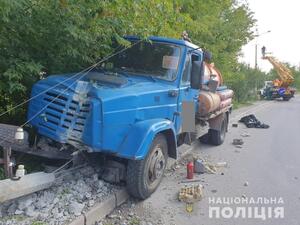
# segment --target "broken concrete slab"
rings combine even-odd
[[[37,172],[39,173],[33,173],[25,176],[20,179],[15,181],[10,179],[2,180],[0,182],[0,203],[10,200],[36,192],[42,190],[46,189],[50,187],[54,184],[55,180],[55,175],[51,173]]]

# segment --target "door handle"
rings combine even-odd
[[[178,90],[169,90],[168,92],[168,96],[171,97],[177,97],[178,95]]]

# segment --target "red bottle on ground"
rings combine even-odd
[[[187,165],[187,179],[193,179],[194,166],[193,162],[189,162]]]

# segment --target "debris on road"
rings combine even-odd
[[[233,123],[232,126],[232,127],[236,127],[234,128],[238,127],[238,124],[237,123]]]
[[[217,171],[216,166],[211,163],[209,163],[204,160],[199,158],[195,158],[194,161],[194,172],[197,173],[204,173],[215,174]]]
[[[187,186],[181,188],[179,192],[178,197],[179,201],[185,202],[188,203],[193,203],[197,201],[200,201],[203,197],[203,186],[199,184],[195,185]]]
[[[216,167],[227,167],[228,166],[227,162],[218,162],[216,165]]]
[[[238,121],[245,124],[247,128],[262,128],[266,129],[269,128],[269,125],[265,124],[261,122],[260,122],[253,114],[249,115],[243,117]]]
[[[248,133],[242,133],[241,136],[244,137],[249,137],[252,136]]]
[[[249,182],[247,180],[244,184],[245,187],[249,186]]]
[[[236,146],[239,146],[244,144],[244,143],[243,139],[233,139],[233,143],[232,144]]]
[[[189,183],[199,182],[203,181],[200,179],[195,179],[193,180],[182,180],[181,183]]]
[[[194,164],[192,161],[188,163],[187,166],[187,179],[193,179],[194,168]]]
[[[205,173],[205,168],[204,163],[202,159],[195,159],[194,162],[194,172],[197,173]]]

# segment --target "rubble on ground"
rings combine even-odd
[[[57,225],[64,224],[72,220],[76,217],[81,215],[82,212],[93,206],[96,202],[100,202],[119,187],[117,187],[98,179],[98,171],[90,167],[88,167],[81,170],[76,171],[57,182],[54,186],[49,189],[32,194],[15,200],[10,202],[3,203],[0,208],[0,215],[2,214],[0,221],[0,225],[30,225],[37,221],[42,224],[53,225]]]
[[[203,159],[199,158],[195,158],[194,161],[194,172],[197,173],[202,173],[215,174],[217,171],[217,163],[215,166],[214,164],[207,161]]]
[[[241,139],[233,139],[233,140],[232,144],[236,146],[239,146],[244,144],[244,141]]]
[[[244,137],[250,137],[250,134],[248,133],[242,133],[241,136]]]

